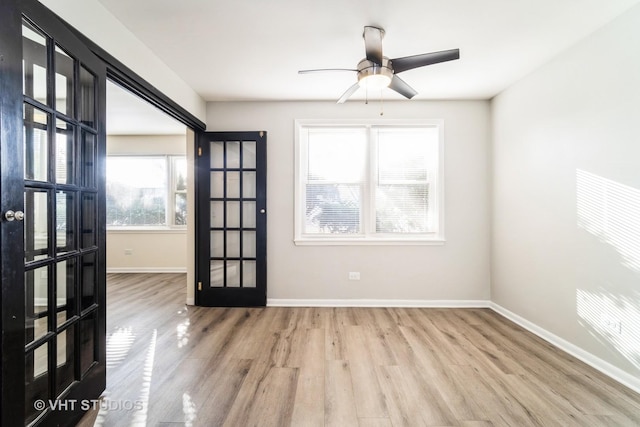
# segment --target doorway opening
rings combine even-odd
[[[193,207],[188,204],[192,201],[193,181],[193,133],[184,125],[127,90],[108,80],[107,85],[107,158],[106,163],[107,185],[106,195],[107,243],[107,273],[187,273],[191,264],[188,237],[193,221]]]

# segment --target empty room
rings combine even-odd
[[[1,313],[0,426],[640,426],[640,0],[436,1],[405,0],[299,1],[4,0],[0,5],[0,179]]]

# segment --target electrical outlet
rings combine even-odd
[[[621,321],[617,319],[610,319],[609,325],[608,326],[610,330],[617,334],[621,334]]]
[[[125,255],[133,255],[133,249],[125,249],[124,252]]]
[[[617,334],[621,334],[622,332],[621,321],[618,319],[609,315],[603,313],[602,318],[602,325],[608,330],[612,332]]]
[[[349,272],[348,275],[349,280],[360,280],[360,272]]]

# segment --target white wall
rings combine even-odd
[[[205,101],[117,19],[97,0],[38,0],[78,30],[83,34],[192,114],[202,120],[205,114]]]
[[[483,101],[417,102],[406,101],[384,103],[384,118],[397,119],[442,118],[445,122],[445,200],[446,244],[442,246],[324,246],[294,246],[294,120],[324,118],[379,118],[379,103],[350,102],[338,106],[333,102],[230,102],[207,104],[207,121],[209,129],[223,131],[266,130],[268,134],[268,190],[268,299],[346,299],[489,300],[489,185],[488,180],[489,102]],[[348,271],[361,271],[361,281],[348,281]]]
[[[187,272],[187,230],[176,231],[170,230],[155,230],[153,231],[107,231],[107,272]]]
[[[189,264],[187,246],[187,229],[168,230],[145,230],[107,231],[107,272],[186,272]],[[145,154],[186,155],[187,141],[185,135],[118,136],[109,135],[107,139],[107,154]]]
[[[493,129],[493,212],[492,301],[639,379],[640,369],[640,5],[636,7],[571,48],[557,58],[501,94],[492,101]]]

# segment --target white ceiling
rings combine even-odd
[[[640,0],[332,0],[179,0],[98,0],[205,100],[336,100],[356,79],[355,73],[337,73],[297,75],[299,69],[339,67],[352,69],[365,56],[362,35],[364,25],[379,25],[387,32],[382,46],[384,54],[391,58],[454,48],[460,49],[462,59],[404,72],[401,77],[419,92],[415,99],[489,99],[635,4]],[[385,89],[384,99],[403,99],[390,90]],[[365,95],[361,89],[351,99],[362,99]]]

